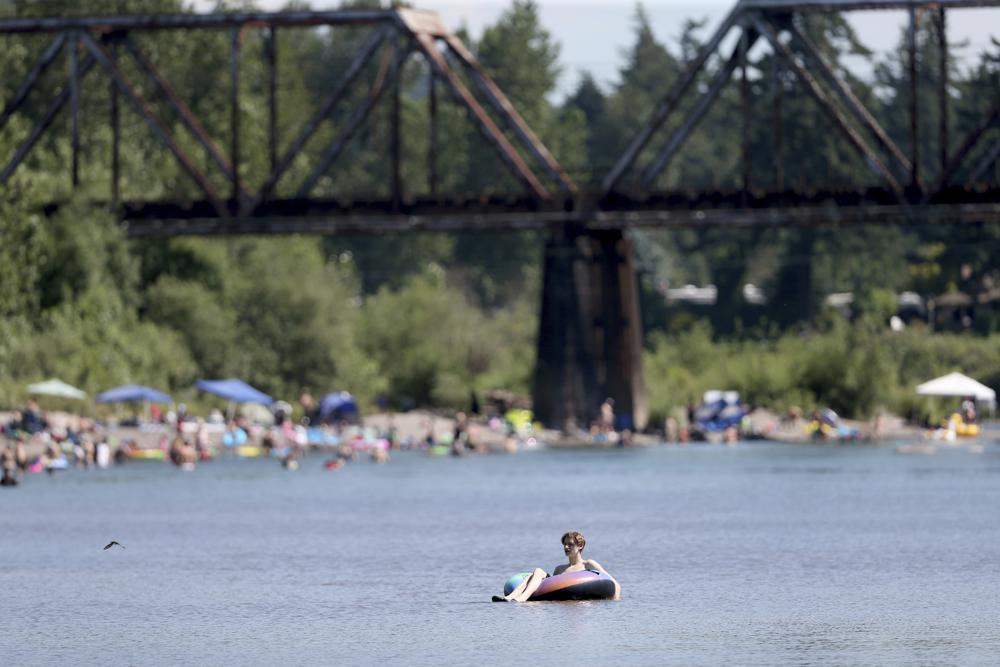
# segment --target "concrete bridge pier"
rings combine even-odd
[[[533,398],[536,418],[548,427],[571,430],[574,426],[586,429],[598,415],[600,406],[606,396],[614,399],[616,418],[622,427],[644,428],[649,417],[642,364],[642,335],[637,282],[634,268],[631,242],[618,230],[586,231],[577,229],[555,231],[546,244],[543,286]]]

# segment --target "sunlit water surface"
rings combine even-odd
[[[273,461],[218,461],[186,474],[162,463],[134,463],[108,470],[31,476],[17,489],[0,489],[0,661],[4,664],[428,664],[653,664],[944,665],[996,664],[1000,659],[1000,446],[990,443],[982,454],[947,449],[933,456],[902,456],[891,447],[794,446],[759,443],[729,448],[709,445],[592,452],[544,451],[454,460],[401,452],[385,467],[360,462],[338,472],[324,471],[321,457],[307,458],[299,472],[284,471]],[[510,573],[537,566],[550,569],[561,562],[560,534],[579,529],[588,539],[586,552],[619,579],[624,593],[621,602],[495,604],[488,601]],[[101,550],[113,538],[127,549]]]

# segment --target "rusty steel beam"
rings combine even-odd
[[[772,115],[772,144],[775,190],[784,190],[784,136],[782,103],[784,91],[781,62],[780,58],[774,55],[771,59],[772,72],[771,70],[773,93],[774,97]]]
[[[60,32],[73,29],[101,32],[124,30],[219,29],[246,25],[303,27],[327,25],[368,25],[397,20],[397,10],[342,9],[322,11],[243,11],[206,13],[154,14],[119,16],[97,16],[28,18],[9,18],[0,20],[0,33]],[[949,8],[1000,7],[1000,0],[740,0],[736,9],[757,9],[771,11],[846,11],[884,9],[901,9],[920,6],[939,6]]]
[[[991,148],[987,152],[977,166],[971,173],[970,178],[971,183],[979,183],[984,179],[987,171],[1000,160],[1000,140],[997,140]]]
[[[550,196],[546,189],[485,111],[457,75],[449,66],[442,53],[438,50],[433,37],[425,32],[413,32],[416,43],[431,65],[445,82],[457,103],[469,112],[477,128],[484,137],[498,152],[501,157],[518,177],[540,198],[546,199]]]
[[[722,41],[736,22],[742,11],[739,5],[730,12],[710,39],[687,68],[674,83],[654,111],[651,117],[630,143],[625,152],[602,182],[602,190],[606,194],[613,190],[626,171],[631,168],[654,134],[676,107],[681,98],[694,82],[710,56],[715,53]]]
[[[649,164],[643,172],[641,179],[642,188],[648,188],[669,163],[685,142],[725,86],[730,80],[739,63],[742,40],[741,39],[722,68],[716,73],[707,89],[689,111],[682,123],[674,132],[654,161]],[[757,33],[750,35],[748,49],[757,41]]]
[[[241,190],[240,175],[240,146],[239,135],[240,131],[239,92],[239,70],[240,40],[240,28],[234,26],[231,30],[230,66],[230,99],[231,117],[230,121],[231,143],[231,196],[234,201],[239,202]]]
[[[745,198],[751,187],[751,136],[752,110],[750,84],[748,77],[748,54],[751,43],[751,37],[747,28],[743,27],[738,45],[739,53],[739,65],[741,70],[740,87],[740,100],[742,113],[741,160],[741,171],[742,191]]]
[[[62,48],[67,38],[67,33],[59,33],[50,43],[31,67],[12,97],[0,114],[0,130],[4,127],[9,119],[21,106],[39,78],[54,60]]]
[[[909,159],[856,96],[847,83],[826,60],[805,33],[792,20],[783,25],[790,33],[802,53],[827,81],[840,98],[845,107],[852,113],[861,125],[865,127],[880,146],[891,154],[905,172],[911,172],[911,163]]]
[[[270,26],[266,34],[265,43],[265,54],[267,74],[268,106],[268,136],[269,168],[271,172],[275,171],[278,163],[277,142],[278,144],[277,117],[278,111],[277,88],[277,28]]]
[[[111,202],[114,207],[120,202],[120,130],[119,107],[119,93],[117,85],[112,79],[109,83],[110,111],[110,121],[112,133],[111,158]],[[117,65],[118,55],[118,41],[114,40],[110,45],[111,49],[109,54],[111,61]]]
[[[283,175],[318,128],[320,124],[329,114],[369,61],[374,53],[388,35],[389,29],[381,28],[373,31],[341,78],[320,105],[317,111],[303,127],[284,153],[278,164],[261,188],[258,200],[267,199],[272,193]]]
[[[428,191],[433,196],[437,194],[438,178],[437,167],[438,145],[438,126],[437,115],[438,111],[437,94],[437,77],[434,71],[430,69],[428,84],[429,125],[428,150]]]
[[[905,9],[918,7],[939,6],[953,8],[1000,7],[1000,0],[740,0],[740,5],[748,9],[790,11],[857,11],[872,10]]]
[[[1000,96],[994,103],[989,113],[983,123],[973,129],[948,161],[947,166],[933,188],[934,192],[938,192],[948,185],[951,179],[959,169],[985,133],[996,123],[1000,120]]]
[[[385,86],[385,70],[389,60],[384,60],[379,72],[365,101],[355,109],[345,125],[300,187],[296,195],[300,200],[308,197],[318,181],[324,175],[371,113],[384,92]]]
[[[177,94],[169,83],[152,64],[129,36],[125,35],[121,40],[129,54],[138,67],[160,92],[188,130],[205,150],[208,155],[218,166],[228,180],[233,180],[233,171],[230,163],[197,117]]]
[[[810,73],[797,63],[794,55],[788,46],[782,44],[770,23],[759,17],[754,17],[754,24],[757,29],[769,42],[776,55],[780,56],[814,98],[822,109],[826,111],[840,131],[847,136],[850,142],[875,171],[879,174],[899,197],[903,196],[903,189],[897,180],[862,138],[839,112]]]
[[[1000,223],[1000,203],[983,204],[885,205],[784,207],[766,208],[728,208],[670,211],[598,212],[587,226],[592,229],[612,229],[630,227],[684,228],[713,227],[789,227],[899,225],[927,224],[938,225]]]
[[[401,172],[402,149],[401,126],[401,82],[404,60],[409,51],[402,49],[398,35],[392,46],[392,61],[391,82],[392,92],[390,110],[390,144],[391,186],[393,205],[398,210],[401,204],[403,195],[403,188]]]
[[[521,212],[488,214],[478,213],[466,213],[446,215],[417,215],[395,214],[390,212],[382,215],[358,215],[299,217],[264,217],[229,219],[198,218],[194,219],[163,218],[154,220],[130,221],[127,232],[130,237],[152,238],[185,235],[206,235],[210,236],[247,234],[262,235],[307,234],[332,235],[354,234],[361,235],[373,235],[424,232],[515,231],[546,230],[565,222],[573,215],[561,212],[541,213]]]
[[[940,172],[943,173],[947,166],[949,146],[949,122],[948,85],[949,81],[948,64],[948,48],[946,24],[946,13],[944,7],[939,7],[937,11],[937,18],[936,29],[938,40],[938,81],[939,87],[938,91],[939,105],[939,158]]]
[[[181,166],[195,182],[221,215],[228,215],[227,210],[213,187],[175,140],[171,134],[157,116],[150,104],[134,87],[117,65],[111,59],[106,51],[94,39],[89,33],[83,32],[81,37],[94,59],[101,65],[116,84],[121,92],[130,102],[137,113],[142,117],[153,132],[171,152]]]
[[[79,39],[75,31],[71,36],[68,49],[69,61],[69,74],[71,137],[71,180],[74,190],[79,184],[79,160],[80,146],[79,123],[79,78],[78,57]]]
[[[0,173],[0,185],[5,185],[14,172],[28,154],[43,133],[52,123],[58,113],[69,99],[70,93],[68,84],[50,103],[41,117],[33,127],[28,136],[16,149],[15,154]],[[83,79],[95,63],[94,57],[88,55],[79,66],[79,79]]]
[[[465,68],[478,88],[508,126],[563,192],[570,193],[576,192],[577,187],[533,131],[506,96],[462,42],[449,33],[444,39],[445,44]]]
[[[556,225],[571,225],[581,230],[601,230],[635,228],[691,229],[712,227],[733,228],[909,225],[975,225],[985,223],[1000,223],[1000,203],[912,205],[796,206],[768,208],[700,208],[696,210],[603,211],[584,216],[578,211],[478,211],[423,213],[391,213],[391,203],[386,202],[386,212],[359,214],[348,208],[341,213],[306,216],[270,215],[236,218],[180,217],[130,218],[126,233],[133,237],[161,237],[183,235],[200,235],[349,234],[370,235],[430,232],[547,230]]]
[[[247,25],[284,26],[306,27],[328,25],[367,25],[393,21],[396,16],[395,10],[353,10],[261,12],[263,11],[168,14],[31,18],[10,18],[0,20],[0,34],[9,33],[59,32],[74,29],[97,33],[139,30],[212,29],[222,29]]]
[[[910,187],[920,189],[919,117],[919,89],[917,55],[917,39],[916,35],[918,24],[918,15],[915,7],[909,7],[909,22],[907,36],[908,66],[908,73],[910,93],[909,106],[911,155],[910,159],[911,163]]]

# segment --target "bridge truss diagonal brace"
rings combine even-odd
[[[756,13],[751,19],[758,32],[766,38],[777,56],[781,57],[816,101],[827,113],[835,124],[876,173],[882,177],[897,196],[902,199],[905,191],[895,177],[865,141],[843,116],[812,75],[799,64],[790,48],[781,42],[774,27],[760,15]]]
[[[550,194],[538,178],[450,66],[442,53],[438,50],[434,36],[427,31],[410,30],[418,46],[435,72],[446,84],[456,102],[469,112],[477,128],[489,144],[495,147],[500,156],[517,177],[526,184],[535,195],[543,199],[548,199]]]
[[[25,76],[15,93],[0,114],[0,130],[4,127],[10,118],[21,106],[41,76],[58,55],[66,41],[68,35],[64,32],[57,35],[38,58]]]
[[[526,148],[545,169],[556,184],[563,192],[572,193],[578,191],[576,186],[547,148],[535,134],[506,96],[462,42],[449,32],[443,39],[453,54],[466,69],[479,89],[505,122]]]
[[[329,169],[359,129],[367,119],[385,91],[386,85],[386,75],[389,64],[389,58],[399,59],[398,66],[400,70],[409,52],[398,55],[394,55],[391,50],[386,52],[375,80],[365,101],[353,111],[347,122],[327,149],[318,163],[310,173],[297,191],[296,198],[306,199],[318,181]]]
[[[986,119],[980,125],[973,129],[949,160],[946,167],[933,188],[933,192],[927,195],[927,200],[947,186],[951,179],[958,171],[968,156],[974,149],[982,137],[992,126],[1000,121],[1000,96],[995,101]],[[987,170],[989,165],[985,165]]]
[[[976,168],[972,171],[970,180],[974,183],[981,182],[985,177],[986,173],[1000,158],[1000,140],[997,140],[980,162]]]
[[[62,90],[50,103],[39,120],[35,124],[26,139],[19,145],[11,159],[0,173],[0,185],[5,185],[16,170],[30,152],[41,136],[50,126],[58,113],[69,100],[72,92],[70,85],[66,85]],[[96,62],[93,56],[88,54],[77,66],[77,81],[81,82]]]
[[[195,114],[191,110],[133,41],[127,33],[120,38],[132,59],[150,82],[158,89],[181,120],[184,125],[217,165],[228,180],[233,181],[233,171],[231,165]],[[247,195],[244,189],[243,196]]]
[[[692,108],[653,162],[644,170],[641,180],[642,187],[647,188],[666,167],[705,115],[711,105],[731,79],[744,54],[742,37],[724,65],[713,78],[708,88]],[[759,37],[758,33],[752,29],[744,28],[747,34],[746,52],[750,49]]]
[[[818,70],[841,100],[844,105],[854,116],[860,124],[866,127],[877,143],[894,158],[905,173],[911,172],[911,163],[909,159],[852,91],[849,85],[822,55],[816,46],[795,22],[790,19],[782,24],[791,35],[798,51]]]
[[[228,211],[214,188],[176,141],[172,135],[157,116],[150,104],[134,87],[129,80],[113,61],[103,47],[98,44],[88,32],[80,32],[81,38],[95,60],[102,66],[121,92],[130,102],[137,113],[142,117],[153,132],[170,151],[181,166],[201,189],[221,217],[228,217]]]
[[[625,152],[602,182],[602,192],[606,195],[610,193],[627,171],[631,168],[654,134],[672,113],[680,100],[694,82],[708,60],[717,50],[722,41],[736,24],[742,13],[742,7],[738,5],[727,16],[713,35],[668,91],[640,132],[634,137]]]
[[[319,108],[303,126],[299,133],[282,155],[275,168],[261,187],[256,204],[270,197],[281,178],[317,130],[322,121],[326,119],[354,82],[392,30],[384,25],[375,28],[341,78],[321,103]]]

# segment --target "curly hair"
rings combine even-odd
[[[586,541],[583,535],[576,531],[571,531],[564,534],[561,539],[561,543],[566,545],[567,541],[571,541],[577,545],[581,551],[585,548]]]

